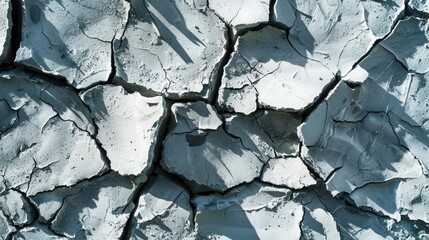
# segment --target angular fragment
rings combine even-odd
[[[228,135],[220,125],[221,123],[219,117],[212,107],[201,102],[182,104],[184,103],[177,103],[172,106],[172,123],[173,127],[165,140],[161,162],[162,167],[166,170],[179,175],[190,181],[194,184],[207,190],[225,191],[229,188],[244,182],[249,182],[260,174],[263,163],[257,158],[253,152],[245,148],[240,140]],[[192,191],[199,191],[197,187],[193,187]],[[185,132],[183,131],[189,128],[191,131]],[[182,114],[187,111],[190,115]]]
[[[276,157],[276,154],[273,145],[272,141],[269,135],[265,132],[263,128],[259,127],[256,116],[248,116],[240,114],[238,115],[233,115],[225,117],[226,130],[229,134],[234,136],[240,139],[242,143],[245,148],[251,150],[261,161],[266,162],[270,159]]]
[[[4,214],[3,211],[0,211],[0,238],[3,239],[8,239],[11,234],[16,230],[12,223],[9,220]]]
[[[13,190],[9,190],[5,193],[0,195],[0,210],[12,221],[15,226],[22,226],[26,224],[29,224],[34,221],[35,213],[32,206],[25,196],[18,192]]]
[[[211,10],[201,11],[197,9],[187,0],[162,1],[156,0],[137,1],[133,0],[129,23],[122,39],[115,44],[115,65],[117,69],[115,81],[141,91],[144,96],[163,95],[173,98],[212,98],[213,90],[219,70],[220,62],[224,55],[226,27],[223,23]]]
[[[286,38],[286,31],[269,26],[260,30],[246,33],[245,35],[239,37],[233,53],[229,62],[225,67],[219,94],[218,102],[219,106],[229,111],[248,114],[257,109],[252,100],[256,98],[257,106],[261,106],[278,110],[287,110],[300,111],[312,105],[317,99],[325,87],[334,79],[334,75],[325,67],[321,64],[317,62],[302,56],[290,45]],[[250,105],[244,104],[240,104],[241,99],[248,99]]]
[[[300,227],[301,227],[302,237],[301,239],[308,239],[317,240],[319,239],[340,240],[340,234],[339,227],[336,222],[332,214],[326,207],[319,197],[315,192],[307,192],[301,193],[294,197],[299,200],[304,207],[304,215]]]
[[[6,0],[1,0],[0,3],[0,65],[9,60],[10,54],[12,49],[11,48],[11,41],[12,21],[12,1]]]
[[[43,209],[39,207],[45,204],[55,206],[55,209],[50,209],[56,214],[52,222],[51,229],[57,233],[70,238],[77,239],[119,239],[123,229],[134,206],[132,202],[132,197],[136,188],[135,184],[130,180],[114,173],[110,173],[90,181],[84,181],[70,188],[58,188],[53,191],[40,193],[35,198],[39,211]],[[51,204],[52,201],[60,204]]]
[[[255,182],[231,190],[224,195],[213,194],[206,196],[197,196],[191,200],[196,204],[195,230],[200,237],[208,239],[281,239],[285,237],[285,233],[287,233],[287,239],[300,239],[300,222],[303,217],[303,207],[299,204],[291,200],[292,196],[292,192],[287,189],[271,187],[261,183]]]
[[[216,130],[222,125],[222,121],[220,117],[217,113],[214,107],[203,102],[199,101],[191,104],[174,104],[172,107],[173,117],[172,122],[174,129],[174,133],[184,133],[191,132],[197,130]]]
[[[304,216],[301,227],[304,239],[402,239],[424,239],[428,237],[429,230],[425,224],[410,221],[405,219],[398,222],[394,220],[370,213],[351,206],[342,199],[334,198],[328,192],[324,191],[322,186],[318,186],[310,191],[301,193],[294,198],[295,201],[300,201],[304,206]]]
[[[47,227],[41,224],[35,224],[21,229],[17,232],[13,234],[11,239],[14,240],[22,240],[33,239],[54,240],[67,240],[68,238],[58,236]]]
[[[314,60],[322,63],[328,67],[334,74],[345,75],[350,71],[355,63],[369,50],[376,40],[385,37],[405,10],[405,2],[400,0],[384,1],[371,1],[349,0],[340,1],[316,0],[300,0],[294,1],[284,0],[280,0],[276,3],[275,19],[289,27],[291,27],[289,37],[290,42],[300,54]]]
[[[301,159],[293,157],[295,158],[287,158],[273,159],[269,160],[267,164],[264,168],[261,176],[261,180],[265,182],[271,183],[275,185],[284,186],[294,189],[300,189],[316,184],[315,179],[311,175],[308,169]]]
[[[372,182],[382,182],[396,178],[414,178],[422,175],[422,170],[418,161],[408,149],[398,144],[398,139],[392,127],[386,107],[387,100],[382,97],[385,92],[369,79],[359,87],[352,89],[342,82],[335,88],[333,93],[323,102],[318,107],[299,128],[299,134],[304,143],[303,156],[314,168],[327,183],[327,188],[335,195],[341,192],[350,193],[355,189]]]
[[[273,11],[273,17],[275,22],[283,24],[288,27],[292,26],[296,20],[296,10],[297,12],[295,5],[297,4],[293,1],[289,0],[276,0],[274,6]]]
[[[111,169],[116,171],[122,175],[137,175],[141,174],[146,175],[147,170],[151,167],[153,162],[160,129],[167,115],[166,102],[162,97],[145,98],[138,93],[128,94],[121,86],[105,85],[103,86],[99,85],[81,94],[82,100],[88,105],[95,119],[95,123],[98,128],[97,138],[105,149],[110,162]]]
[[[366,207],[398,221],[405,215],[412,220],[419,220],[429,223],[429,210],[426,208],[429,203],[429,179],[424,176],[413,179],[396,179],[383,183],[375,183],[367,185],[365,188],[355,190],[350,196],[356,204],[361,207]],[[389,202],[385,200],[389,198]]]
[[[41,79],[34,79],[16,72],[12,72],[7,75],[0,76],[0,99],[7,102],[8,106],[17,113],[17,117],[12,126],[0,135],[0,173],[3,177],[6,188],[15,188],[32,195],[42,191],[52,190],[57,186],[70,186],[83,179],[97,175],[105,170],[106,165],[96,144],[89,133],[81,129],[93,130],[89,112],[75,93],[68,89],[49,84]],[[75,124],[74,119],[79,119]]]
[[[256,154],[263,162],[267,162],[270,159],[279,156],[295,156],[298,152],[300,143],[297,134],[297,127],[301,122],[295,117],[288,113],[275,111],[265,110],[267,111],[260,111],[248,116],[240,114],[235,115],[227,114],[225,116],[225,121],[226,130],[229,134],[239,138],[243,144],[245,148],[249,149]]]
[[[410,8],[414,10],[417,10],[418,12],[429,13],[429,3],[428,5],[427,0],[409,0],[407,3]]]
[[[253,27],[263,23],[267,23],[269,19],[269,12],[270,0],[233,0],[235,1],[227,0],[210,0],[210,9],[214,10],[223,20],[234,28],[234,31],[238,31]]]
[[[27,0],[23,2],[23,20],[22,41],[16,57],[15,61],[21,64],[41,71],[50,74],[66,78],[69,83],[77,88],[85,88],[100,82],[107,81],[112,71],[111,60],[113,39],[120,37],[125,28],[130,4],[123,0],[83,1],[78,2],[69,0],[59,1],[49,1]]]
[[[429,21],[426,19],[421,19],[413,17],[409,17],[399,22],[390,36],[380,43],[384,47],[396,56],[395,57],[411,71],[416,72],[421,74],[429,72],[429,65],[427,64],[429,61],[429,33],[427,30],[429,27]]]
[[[291,156],[295,156],[298,154],[299,150],[300,141],[297,135],[297,127],[300,125],[301,121],[298,117],[286,112],[265,110],[262,115],[258,117],[258,124],[270,137],[273,143],[274,148],[276,151],[276,155],[284,157]]]
[[[130,239],[159,239],[160,236],[165,239],[183,239],[189,235],[193,229],[193,211],[190,203],[189,194],[185,188],[179,185],[172,180],[163,175],[159,175],[152,178],[146,185],[140,197],[137,209],[134,214],[131,221],[131,233]]]

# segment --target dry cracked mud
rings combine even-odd
[[[0,0],[0,240],[127,239],[297,239],[301,240],[338,239],[429,239],[429,3],[424,0],[91,0]]]

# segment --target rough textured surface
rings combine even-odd
[[[404,1],[397,0],[379,1],[370,1],[348,0],[341,1],[313,0],[297,0],[293,1],[285,0],[277,0],[275,8],[277,12],[276,19],[285,25],[291,28],[289,34],[288,38],[292,45],[300,54],[316,61],[320,62],[328,68],[335,74],[346,75],[352,68],[355,63],[366,53],[376,40],[384,38],[390,31],[394,24],[404,11],[405,7]]]
[[[190,236],[193,229],[193,211],[190,202],[190,196],[186,189],[164,175],[157,175],[147,183],[139,199],[137,209],[132,218],[132,229],[130,239],[183,239]]]
[[[292,196],[292,192],[286,189],[276,188],[255,182],[248,185],[233,189],[222,196],[218,195],[201,196],[197,196],[192,200],[196,206],[195,226],[197,235],[202,238],[213,239],[278,239],[284,236],[286,231],[288,234],[288,239],[300,239],[300,232],[299,223],[303,216],[303,207],[298,203],[291,201]],[[239,231],[231,231],[231,226],[241,229]]]
[[[129,23],[123,37],[115,45],[115,64],[117,68],[116,81],[142,91],[146,94],[153,95],[158,95],[162,94],[171,98],[211,98],[213,94],[213,89],[220,63],[225,51],[224,46],[226,42],[224,35],[225,26],[211,10],[199,11],[192,5],[187,4],[184,0],[165,1],[148,0],[144,1],[131,1],[132,6]]]
[[[141,174],[146,175],[147,170],[151,167],[154,159],[156,140],[159,135],[159,130],[163,123],[166,116],[166,103],[162,97],[145,98],[138,93],[128,94],[121,86],[105,85],[103,86],[97,86],[81,94],[81,99],[89,106],[92,115],[98,128],[97,138],[101,143],[102,147],[106,150],[110,163],[110,168],[123,175],[136,175]]]
[[[135,184],[127,178],[114,174],[109,174],[92,181],[85,181],[71,188],[58,188],[53,191],[38,194],[33,199],[39,210],[50,216],[47,220],[52,220],[51,226],[52,230],[64,236],[75,239],[118,239],[121,235],[121,230],[125,225],[134,206],[132,202],[132,196],[135,191]]]
[[[107,0],[98,1],[79,0],[0,0],[0,239],[104,240],[119,239],[287,239],[312,240],[367,239],[412,240],[429,239],[429,49],[429,12],[426,0]]]
[[[219,94],[218,102],[221,107],[229,111],[244,113],[249,114],[255,111],[259,107],[264,107],[279,110],[288,110],[297,111],[305,109],[314,103],[317,99],[321,91],[334,79],[334,75],[323,65],[300,55],[289,42],[285,31],[269,26],[257,31],[249,32],[238,38],[234,51],[229,62],[225,67]]]
[[[93,129],[92,121],[89,117],[89,112],[74,92],[67,88],[56,86],[38,78],[33,78],[28,75],[13,72],[0,75],[0,97],[7,122],[0,132],[0,172],[4,179],[5,185],[9,188],[16,188],[30,195],[43,191],[51,190],[56,186],[70,186],[83,179],[97,175],[104,171],[106,166],[100,151],[90,133]]]
[[[12,24],[13,26],[12,19],[12,5],[11,1],[7,0],[1,0],[0,3],[0,65],[9,59],[12,50],[11,47],[11,38]]]
[[[170,172],[176,173],[195,184],[199,187],[194,187],[193,191],[198,191],[200,187],[215,190],[220,191],[224,191],[243,182],[249,182],[260,174],[262,167],[262,163],[253,152],[245,148],[239,139],[229,135],[225,131],[221,126],[222,122],[219,116],[211,106],[201,102],[185,104],[178,103],[172,106],[172,117],[170,125],[175,125],[164,141],[164,148],[161,161],[163,167]]]
[[[111,61],[113,40],[122,36],[128,16],[127,12],[129,7],[128,3],[123,0],[86,1],[78,2],[68,0],[52,1],[24,0],[23,5],[23,20],[22,41],[16,57],[16,62],[49,74],[66,78],[71,85],[77,88],[84,88],[100,82],[107,81],[112,71]]]
[[[218,16],[220,16],[222,20],[233,27],[235,31],[239,31],[244,29],[253,27],[263,23],[267,23],[269,19],[269,12],[270,0],[238,0],[234,1],[226,0],[213,0],[209,2],[210,6],[210,9],[214,10]]]

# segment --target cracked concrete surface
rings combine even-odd
[[[248,0],[104,0],[100,1],[44,0],[0,0],[0,239],[301,239],[429,239],[429,66],[429,4],[424,0]]]

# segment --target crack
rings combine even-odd
[[[222,83],[222,79],[225,73],[225,66],[228,64],[232,54],[234,52],[234,48],[236,43],[236,38],[235,40],[233,35],[234,35],[232,27],[231,27],[224,22],[226,30],[224,33],[224,36],[226,40],[225,47],[225,53],[221,60],[217,69],[217,71],[215,74],[212,93],[210,97],[209,98],[209,103],[216,106],[217,104],[216,103],[218,100],[220,88]],[[223,21],[220,17],[219,19]]]
[[[274,8],[276,4],[277,0],[270,0],[269,7],[269,21],[271,22],[275,22],[274,19],[275,18],[274,13]]]

